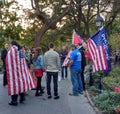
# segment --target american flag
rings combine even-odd
[[[107,70],[111,68],[111,65],[110,60],[108,47],[106,37],[105,27],[102,27],[95,35],[87,40],[87,44],[88,50],[90,54],[93,64],[93,72],[103,70]]]
[[[35,83],[28,68],[24,57],[23,56],[19,56],[21,55],[20,52],[21,51],[18,51],[16,46],[12,46],[7,55],[6,60],[6,66],[8,85],[8,95],[13,95],[25,92],[28,92],[26,91],[33,89],[31,88],[35,88]]]
[[[67,55],[62,65],[63,66],[68,66],[68,62],[69,62],[70,55],[72,51],[70,50]]]

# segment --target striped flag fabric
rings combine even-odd
[[[78,35],[75,31],[74,29],[73,31],[72,40],[72,44],[78,44],[78,43],[82,44],[83,42],[82,37],[81,39],[80,35]]]
[[[87,40],[87,44],[88,50],[90,54],[92,60],[93,66],[93,72],[102,70],[106,70],[110,69],[109,70],[111,69],[111,65],[109,53],[108,46],[106,38],[106,34],[105,27],[102,27],[95,35]]]
[[[26,92],[29,90],[31,90],[31,89],[36,87],[35,82],[33,79],[31,74],[27,66],[24,56],[23,57],[22,52],[18,51],[17,47],[16,46],[12,46],[7,55],[6,60],[6,69],[7,73],[8,89],[8,95],[13,95],[21,93]]]
[[[72,51],[70,50],[67,55],[62,65],[63,66],[67,66],[69,61],[70,55]]]

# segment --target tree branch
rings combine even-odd
[[[35,9],[34,5],[33,0],[31,0],[31,5],[34,10],[35,10]]]
[[[47,19],[45,18],[47,17],[45,13],[41,11],[40,12],[39,5],[39,0],[34,0],[35,6],[36,14],[38,18],[39,19],[44,23],[45,23]]]

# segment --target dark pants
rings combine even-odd
[[[41,83],[42,77],[37,77],[37,83],[36,94],[38,94],[39,90],[42,92],[43,92],[41,85]]]
[[[51,78],[53,77],[54,91],[54,96],[58,96],[58,72],[47,72],[47,94],[50,95],[51,95]]]
[[[62,67],[62,78],[64,78],[64,69],[65,71],[65,78],[67,78],[67,66],[63,66],[65,67]]]
[[[7,80],[6,69],[5,69],[3,73],[3,86],[6,86],[7,84]]]
[[[85,85],[84,72],[84,67],[81,72],[81,79],[83,87],[83,90],[85,90]]]
[[[11,98],[11,102],[13,103],[17,103],[18,95],[16,94],[17,95],[12,95]],[[24,93],[20,93],[19,95],[20,97],[20,101],[24,101],[25,99],[25,94]]]

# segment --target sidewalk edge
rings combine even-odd
[[[90,104],[96,113],[97,114],[102,114],[94,104],[90,97],[89,93],[86,89],[85,94],[86,92],[86,97],[88,100]]]

